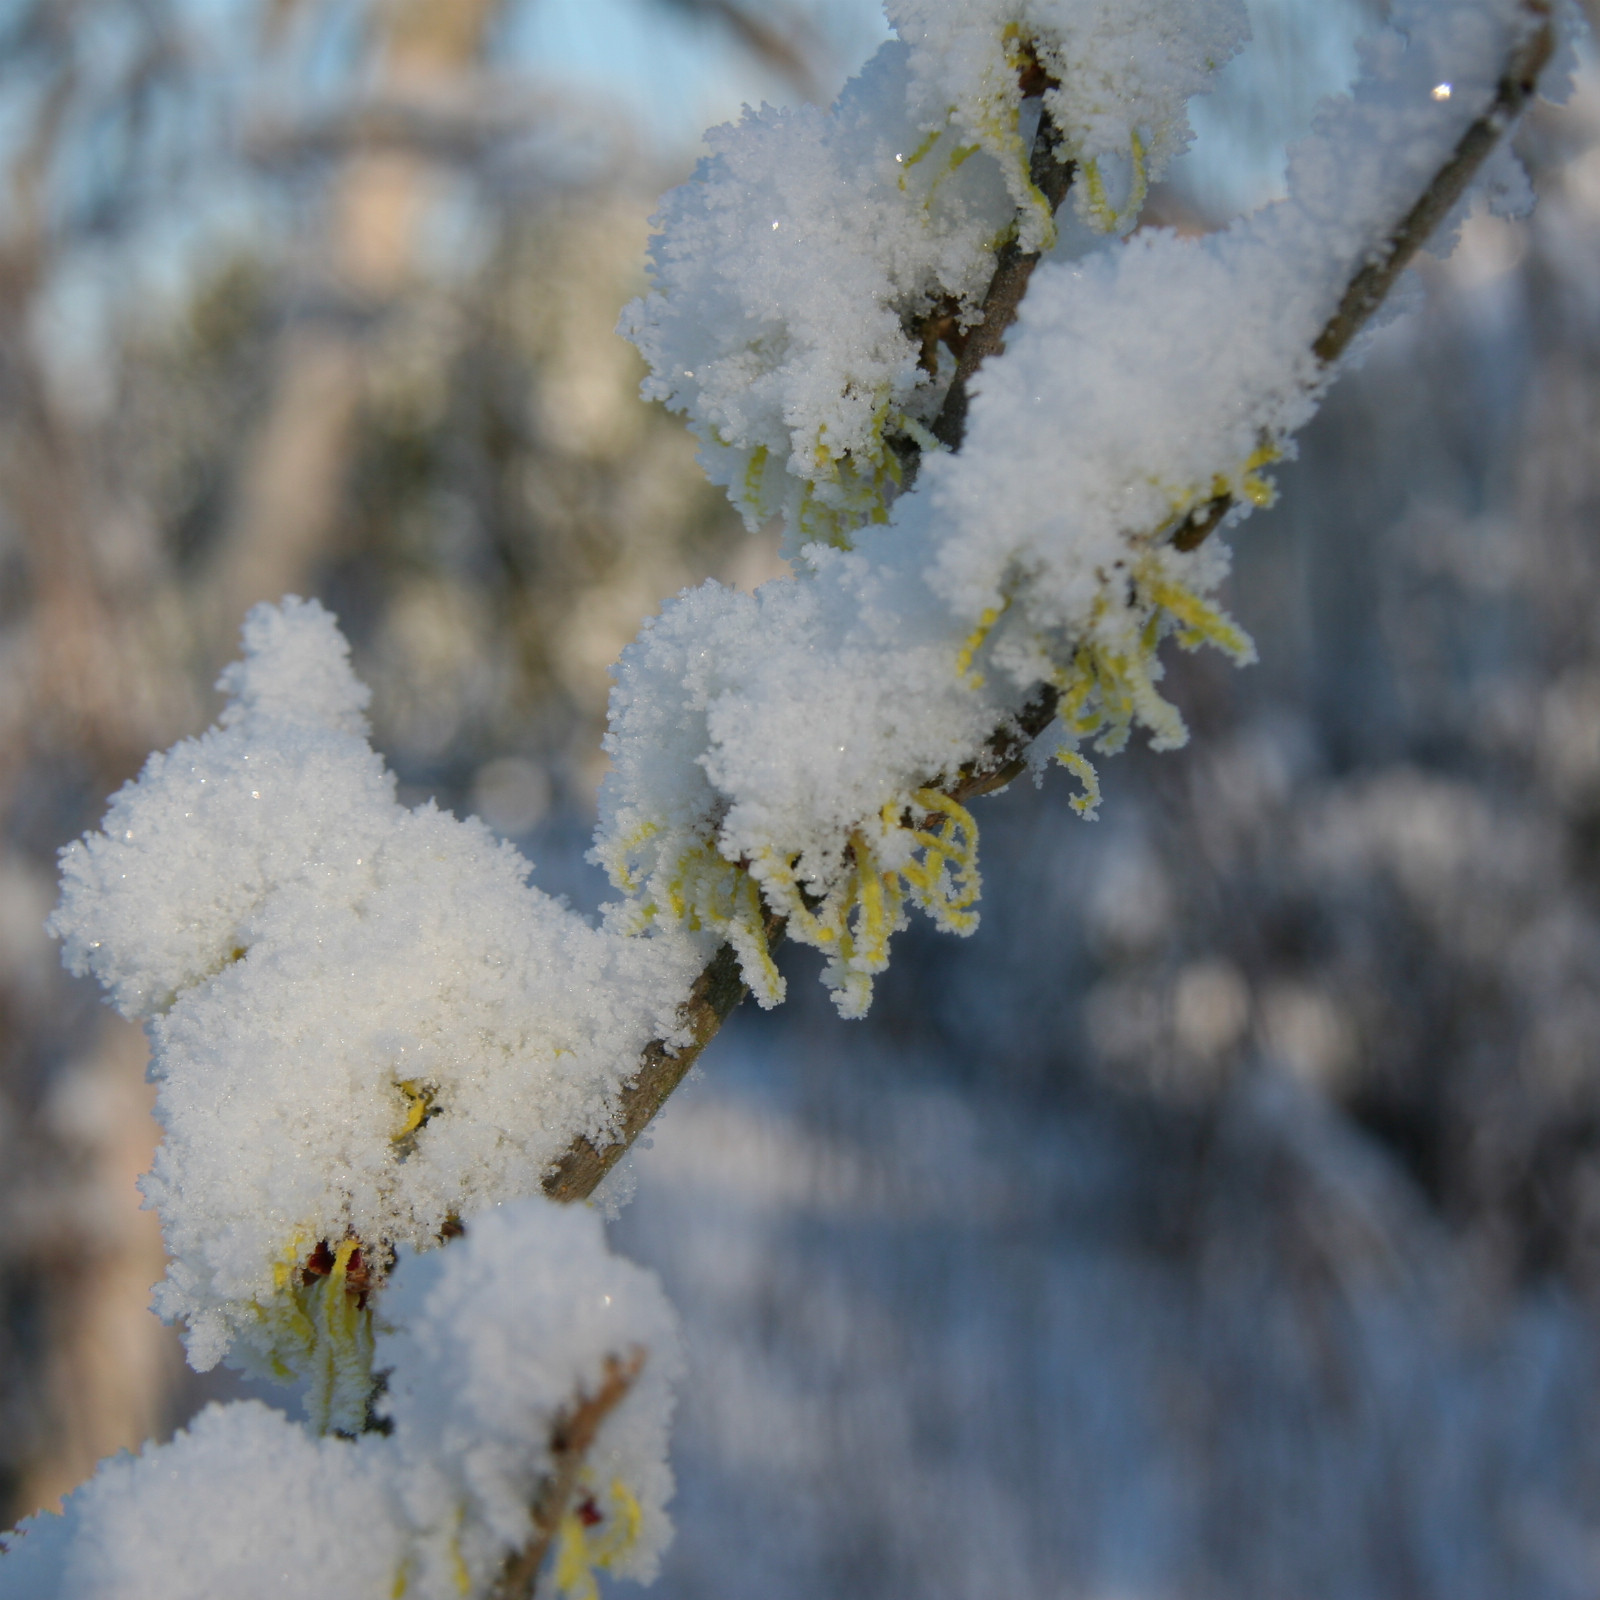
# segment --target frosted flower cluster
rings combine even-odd
[[[738,948],[747,980],[766,1004],[782,996],[761,932],[767,914],[786,916],[789,935],[825,952],[824,977],[847,1016],[864,1011],[892,935],[914,903],[957,932],[972,927],[977,884],[972,817],[938,791],[984,760],[996,733],[1047,685],[1059,711],[1039,749],[1059,755],[1085,785],[1077,806],[1092,815],[1098,791],[1086,750],[1115,751],[1141,726],[1159,749],[1184,742],[1183,719],[1160,692],[1162,640],[1213,645],[1247,663],[1254,648],[1211,599],[1229,566],[1220,538],[1185,552],[1173,536],[1220,503],[1234,522],[1274,495],[1263,470],[1289,453],[1332,376],[1312,350],[1353,275],[1384,243],[1492,97],[1511,48],[1532,18],[1518,0],[1395,5],[1394,27],[1372,43],[1354,94],[1321,108],[1312,136],[1290,156],[1288,198],[1203,239],[1153,229],[1039,263],[1004,353],[978,372],[963,450],[925,454],[919,481],[842,553],[812,544],[802,579],[746,597],[710,585],[680,599],[625,652],[615,693],[597,854],[645,921],[718,930]],[[1188,93],[1234,35],[1226,7],[910,5],[892,8],[903,37],[869,68],[870,89],[846,89],[841,110],[902,74],[917,92],[976,106],[979,82],[1015,83],[1014,63],[975,40],[1029,38],[1127,45],[1126,116],[1148,127],[1147,82]],[[656,249],[661,291],[634,311],[634,334],[658,368],[668,348],[698,361],[736,320],[679,263],[739,278],[745,232],[708,230],[701,208],[740,189],[714,162],[667,207]],[[818,237],[806,294],[852,306],[857,262]],[[722,430],[720,403],[706,389],[670,389],[699,427]],[[756,184],[785,172],[763,134],[740,147]],[[753,266],[745,277],[753,303],[782,305],[780,283]],[[813,482],[803,450],[791,462],[795,483]],[[815,363],[804,368],[813,393],[827,391]],[[833,368],[838,392],[853,392],[845,367]]]
[[[763,1005],[777,1004],[784,990],[762,936],[763,905],[788,916],[790,933],[828,953],[826,976],[846,1015],[861,1015],[909,900],[954,932],[976,926],[975,828],[967,811],[936,792],[1018,703],[1013,685],[992,690],[952,669],[955,649],[949,614],[917,575],[915,560],[884,564],[855,553],[819,549],[806,580],[765,585],[754,597],[711,584],[681,596],[624,654],[614,695],[596,856],[631,898],[638,927],[664,922],[715,931],[735,944],[746,979]],[[884,543],[905,541],[891,528]]]
[[[881,516],[903,470],[895,441],[926,436],[954,366],[912,333],[913,324],[946,298],[968,322],[975,318],[1013,208],[992,160],[914,159],[924,138],[906,112],[908,52],[891,42],[847,88],[833,111],[764,109],[706,135],[711,151],[692,180],[664,198],[652,253],[655,290],[624,313],[623,328],[652,366],[645,393],[689,414],[708,475],[727,490],[751,526],[782,515],[792,553],[813,540],[843,544],[858,525]]]
[[[1005,359],[984,370],[962,454],[928,461],[923,515],[937,589],[969,624],[1009,607],[1007,636],[994,640],[994,659],[1018,679],[1046,677],[1064,642],[1086,634],[1117,647],[1137,613],[1115,603],[1116,573],[1136,582],[1140,564],[1154,562],[1156,583],[1206,593],[1221,575],[1171,551],[1164,538],[1218,495],[1229,494],[1245,509],[1272,499],[1260,470],[1291,451],[1293,434],[1310,419],[1334,373],[1318,365],[1311,348],[1356,270],[1373,258],[1495,91],[1513,39],[1528,22],[1523,6],[1490,0],[1476,5],[1395,5],[1394,28],[1369,45],[1366,72],[1349,97],[1323,104],[1309,139],[1290,152],[1287,198],[1200,240],[1153,228],[1085,260],[1043,263],[1034,275]]]
[[[948,343],[978,320],[998,249],[1009,240],[1035,251],[1056,235],[1049,205],[1029,180],[1021,75],[1032,62],[1069,156],[1083,167],[1079,204],[1095,226],[1111,230],[1136,216],[1146,183],[1189,138],[1184,105],[1245,37],[1242,0],[1189,0],[1179,21],[1165,0],[987,0],[900,0],[887,9],[901,38],[887,42],[829,112],[762,110],[706,135],[711,152],[691,181],[666,196],[651,257],[655,291],[626,311],[622,325],[652,366],[645,393],[689,414],[707,469],[753,525],[781,515],[794,553],[813,541],[848,545],[859,526],[884,520],[909,456],[924,446],[956,366]],[[1123,179],[1105,176],[1120,160]]]
[[[0,1559],[0,1591],[13,1600],[260,1600],[292,1595],[304,1600],[448,1600],[488,1591],[504,1564],[534,1533],[529,1507],[552,1469],[551,1434],[582,1400],[597,1397],[620,1364],[636,1370],[625,1395],[603,1420],[555,1537],[557,1571],[568,1594],[593,1593],[593,1568],[648,1581],[671,1530],[664,1508],[673,1486],[665,1458],[673,1379],[681,1362],[675,1318],[652,1274],[607,1253],[597,1215],[534,1198],[489,1211],[448,1253],[404,1254],[395,1270],[376,1344],[378,1366],[389,1373],[389,1434],[319,1438],[257,1401],[209,1408],[170,1443],[112,1459],[67,1499],[63,1516],[41,1515],[24,1524]]]
[[[935,132],[952,126],[963,146],[981,148],[997,162],[1019,213],[1020,243],[1036,251],[1055,237],[1050,211],[1028,181],[1028,148],[1022,136],[1023,80],[1018,68],[1032,67],[1043,82],[1043,105],[1060,137],[1062,152],[1082,169],[1073,202],[1083,219],[1105,232],[1134,224],[1150,182],[1192,138],[1185,107],[1249,36],[1243,0],[1190,0],[1181,12],[1162,0],[889,0],[885,9],[899,36],[912,47],[911,112],[919,127]]]
[[[691,938],[628,939],[591,925],[527,884],[529,863],[478,823],[396,804],[393,779],[367,744],[360,712],[365,701],[332,618],[313,601],[253,610],[245,629],[245,658],[223,678],[230,700],[219,727],[152,760],[113,800],[103,829],[63,853],[63,900],[51,923],[72,969],[97,975],[123,1014],[147,1020],[165,1139],[143,1188],[162,1216],[170,1264],[155,1301],[164,1317],[185,1319],[191,1361],[203,1370],[225,1354],[262,1375],[311,1377],[313,1410],[346,1428],[361,1425],[368,1361],[343,1285],[377,1283],[393,1245],[433,1243],[454,1219],[531,1190],[577,1134],[599,1138],[646,1041],[674,1035],[676,1009],[705,954]]]

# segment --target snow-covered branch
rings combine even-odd
[[[1363,85],[1369,122],[1387,97],[1391,108],[1421,101],[1435,109],[1467,103],[1471,120],[1434,121],[1422,153],[1434,163],[1423,169],[1414,151],[1406,167],[1410,191],[1389,187],[1378,197],[1389,204],[1362,219],[1373,198],[1356,187],[1343,195],[1345,208],[1324,219],[1331,236],[1315,242],[1341,246],[1338,259],[1346,263],[1342,292],[1319,329],[1277,356],[1277,367],[1299,363],[1299,420],[1307,420],[1336,364],[1384,303],[1405,268],[1441,227],[1526,105],[1556,46],[1554,25],[1544,0],[1531,0],[1519,7],[1504,8],[1511,26],[1487,94],[1472,106],[1470,77],[1427,53],[1427,35],[1386,85],[1379,76]],[[1108,749],[1122,736],[1106,702],[1121,699],[1123,718],[1143,720],[1170,743],[1176,735],[1171,710],[1155,702],[1151,685],[1108,685],[1102,681],[1106,664],[1091,664],[1070,688],[1077,701],[1065,727],[1057,713],[1067,689],[1051,662],[1040,662],[1038,678],[1013,705],[998,709],[977,746],[951,774],[926,768],[906,787],[937,792],[958,806],[1006,786],[1028,770],[1033,744],[1053,726],[1067,736],[1099,735],[1099,748]],[[789,919],[767,898],[759,938],[752,917],[732,917],[738,938],[722,947],[703,973],[681,1014],[694,1042],[675,1057],[654,1044],[636,1080],[624,1091],[618,1137],[603,1152],[581,1140],[547,1180],[547,1192],[565,1199],[587,1194],[653,1116],[703,1046],[743,996],[732,974],[743,950],[767,950]],[[1196,550],[1225,520],[1236,520],[1272,497],[1259,469],[1293,449],[1289,431],[1264,429],[1230,482],[1218,454],[1212,485],[1218,491],[1194,505],[1192,493],[1146,527],[1122,534],[1131,548],[1156,549],[1165,542],[1182,555]],[[929,431],[936,441],[957,450],[966,429],[965,387],[984,358],[1001,350],[1041,254],[1022,251],[1013,236],[997,251],[995,271],[980,302],[981,317],[968,332]],[[1213,246],[1245,260],[1258,253],[1262,237],[1298,208],[1304,223],[1309,189],[1319,180],[1330,186],[1319,198],[1323,205],[1340,202],[1340,185],[1360,186],[1359,172],[1340,174],[1341,143],[1354,144],[1353,130],[1330,108],[1319,133],[1298,155],[1298,189],[1265,220],[1240,223]],[[1196,597],[1146,578],[1157,604],[1143,611],[1190,646],[1211,631],[1213,640],[1243,656],[1242,640]],[[1278,276],[1279,298],[1249,307],[1250,279],[1244,274],[1246,294],[1222,294],[1195,310],[1206,338],[1226,340],[1229,309],[1241,306],[1241,332],[1268,321],[1291,286]],[[1029,155],[1031,180],[1055,212],[1066,195],[1074,170],[1052,140],[1047,110]],[[979,612],[976,628],[955,654],[967,664],[1010,605],[1005,598]],[[1226,407],[1230,400],[1201,365],[1181,405]],[[1158,390],[1173,383],[1157,350],[1132,374],[1116,374]],[[908,344],[924,336],[930,318],[958,327],[942,300],[912,323]],[[920,459],[923,442],[904,437],[895,450],[909,483]],[[1020,57],[1019,91],[1041,87],[1028,77],[1032,56]],[[1075,770],[1083,760],[1074,744],[1061,750]],[[1161,670],[1149,650],[1144,664],[1152,684]],[[1156,591],[1164,589],[1178,607],[1164,608]],[[1149,717],[1134,703],[1136,690],[1143,690]],[[1127,571],[1125,556],[1109,563],[1113,572]],[[677,1072],[659,1070],[662,1059],[673,1059]],[[1218,359],[1216,377],[1226,377],[1228,362]],[[846,375],[838,386],[847,393],[854,378]],[[1054,455],[1054,440],[1046,436],[1045,451]],[[761,460],[759,445],[749,460]],[[1178,248],[1204,250],[1198,243]]]
[[[674,1382],[681,1364],[676,1319],[653,1275],[609,1254],[596,1214],[532,1198],[482,1214],[449,1251],[404,1252],[387,1286],[374,1356],[388,1383],[377,1405],[386,1432],[319,1437],[256,1402],[210,1407],[171,1443],[110,1461],[69,1500],[65,1516],[32,1518],[0,1561],[0,1590],[11,1600],[218,1600],[294,1594],[321,1600],[450,1600],[493,1593],[535,1547],[554,1550],[567,1594],[592,1594],[595,1567],[643,1580],[651,1578],[671,1529],[664,1510],[673,1483],[664,1458]]]
[[[897,33],[828,112],[750,113],[662,208],[653,290],[624,320],[653,367],[648,391],[689,416],[710,471],[753,523],[780,516],[800,575],[748,595],[710,584],[682,595],[644,628],[619,665],[595,853],[620,892],[597,926],[529,885],[529,863],[477,823],[397,804],[333,619],[312,601],[253,610],[219,726],[151,761],[113,801],[102,831],[67,849],[55,929],[70,964],[148,1027],[166,1141],[146,1183],[172,1257],[156,1306],[185,1325],[191,1360],[303,1383],[316,1440],[259,1407],[212,1412],[172,1445],[108,1467],[73,1499],[66,1523],[36,1522],[0,1567],[29,1597],[264,1592],[250,1562],[279,1561],[273,1528],[297,1529],[284,1566],[304,1594],[527,1594],[552,1547],[558,1588],[587,1595],[594,1565],[648,1577],[667,1532],[664,1446],[676,1333],[653,1278],[608,1256],[594,1216],[547,1203],[590,1196],[748,989],[766,1006],[784,997],[772,950],[780,935],[818,950],[840,1012],[860,1016],[912,907],[955,934],[976,926],[979,880],[972,798],[1059,760],[1083,786],[1072,805],[1092,817],[1099,798],[1093,762],[1144,729],[1157,749],[1183,743],[1183,720],[1159,690],[1164,640],[1253,660],[1253,645],[1213,599],[1229,558],[1212,533],[1274,498],[1265,470],[1291,452],[1352,340],[1501,143],[1555,44],[1545,0],[1399,0],[1351,97],[1328,103],[1290,161],[1288,197],[1204,239],[1134,228],[1149,182],[1188,139],[1186,103],[1245,39],[1240,0],[889,0]],[[223,1544],[177,1528],[180,1511],[212,1482],[228,1484]]]

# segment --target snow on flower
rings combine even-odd
[[[487,1211],[448,1254],[403,1252],[376,1341],[379,1368],[388,1373],[388,1434],[320,1438],[257,1401],[210,1407],[169,1443],[112,1459],[66,1500],[63,1515],[43,1514],[23,1524],[0,1556],[0,1591],[15,1600],[262,1600],[293,1594],[303,1600],[449,1600],[489,1590],[504,1564],[536,1535],[532,1509],[555,1470],[558,1433],[624,1363],[631,1376],[599,1424],[553,1537],[560,1585],[571,1598],[593,1593],[593,1568],[647,1581],[672,1531],[665,1510],[673,1480],[665,1459],[672,1384],[682,1364],[676,1320],[653,1274],[608,1253],[596,1214],[533,1197]]]
[[[1028,143],[1022,134],[1023,81],[1030,63],[1064,142],[1063,154],[1083,165],[1082,202],[1094,223],[1108,229],[1137,214],[1145,184],[1189,138],[1183,106],[1244,37],[1241,0],[1191,2],[1179,24],[1167,6],[1065,0],[954,5],[948,0],[902,0],[888,8],[901,40],[887,42],[829,112],[762,110],[707,135],[711,156],[663,202],[651,258],[655,290],[624,313],[623,328],[653,367],[644,393],[689,414],[707,469],[753,525],[782,515],[794,554],[811,541],[847,545],[859,527],[881,521],[946,394],[955,361],[933,330],[956,336],[978,321],[998,250],[1011,239],[1033,251],[1055,236],[1050,207],[1028,179]],[[1120,207],[1110,201],[1106,169],[1120,161],[1131,172]]]
[[[1085,747],[1112,753],[1140,726],[1160,749],[1185,742],[1182,716],[1160,693],[1162,640],[1213,645],[1244,664],[1254,647],[1214,600],[1230,561],[1219,537],[1189,549],[1185,531],[1207,518],[1236,522],[1275,495],[1264,470],[1287,455],[1334,373],[1315,347],[1353,276],[1375,255],[1492,99],[1513,43],[1536,20],[1518,0],[1396,6],[1393,27],[1370,44],[1356,90],[1321,107],[1312,136],[1291,155],[1288,199],[1205,239],[1156,230],[1039,264],[1006,347],[977,373],[963,450],[925,452],[915,489],[863,518],[847,553],[810,545],[799,580],[766,586],[753,600],[710,588],[680,598],[624,655],[615,692],[597,853],[645,926],[671,921],[728,937],[764,1004],[782,997],[762,930],[771,915],[828,956],[823,975],[846,1015],[859,1015],[910,903],[958,933],[973,926],[977,881],[973,819],[942,792],[986,761],[1027,704],[1049,694],[1058,713],[1043,742],[1083,783],[1077,809],[1092,815],[1099,789]],[[856,463],[879,449],[880,434],[851,433],[827,406],[864,395],[840,349],[782,324],[787,308],[826,304],[834,319],[797,311],[842,339],[868,284],[889,282],[869,259],[895,226],[842,227],[855,193],[836,160],[831,179],[845,196],[827,227],[797,226],[785,277],[771,273],[766,237],[744,200],[795,178],[778,122],[723,132],[715,161],[668,202],[656,248],[658,292],[633,310],[630,328],[658,371],[651,387],[715,437],[754,448],[707,386],[725,359],[730,392],[767,394],[761,484],[785,469],[804,497],[820,493],[810,443],[834,427]],[[1061,84],[1044,97],[1093,198],[1091,165],[1130,140],[1148,155],[1182,143],[1182,103],[1239,41],[1237,8],[1004,0],[964,7],[904,0],[889,8],[900,33],[829,117],[807,115],[809,149],[845,149],[869,105],[880,129],[891,113],[982,147],[959,171],[1026,170],[1009,144],[1030,60]],[[744,293],[774,335],[746,345],[728,308]],[[910,330],[934,291],[878,297]],[[775,429],[804,414],[785,468]],[[669,370],[681,359],[696,381],[680,385]]]
[[[705,952],[685,936],[630,940],[596,927],[527,884],[529,863],[477,822],[396,804],[393,780],[366,743],[359,715],[364,699],[332,618],[312,601],[253,610],[245,630],[245,659],[222,679],[231,699],[218,727],[152,760],[112,801],[103,829],[63,852],[64,898],[51,923],[72,968],[99,976],[124,1014],[146,1019],[165,1138],[143,1189],[161,1215],[171,1263],[155,1300],[164,1317],[185,1319],[191,1360],[203,1370],[224,1355],[263,1375],[309,1379],[313,1409],[334,1427],[359,1428],[365,1404],[369,1334],[356,1302],[379,1278],[395,1245],[434,1243],[455,1218],[530,1190],[578,1134],[599,1138],[646,1041],[674,1035],[676,1010]]]
[[[1039,94],[1059,136],[1061,152],[1082,169],[1073,197],[1081,216],[1101,231],[1126,228],[1136,220],[1150,182],[1192,138],[1185,106],[1248,38],[1243,0],[1191,0],[1180,9],[1160,0],[887,0],[888,19],[911,48],[910,114],[931,137],[955,128],[961,148],[980,148],[996,159],[1018,211],[1021,245],[1030,251],[1048,247],[1056,234],[1049,206],[1029,181],[1029,148],[1023,134],[1022,107],[1025,94]]]

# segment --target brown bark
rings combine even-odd
[[[1040,252],[1023,252],[1014,238],[1001,247],[982,309],[982,317],[967,334],[949,390],[930,432],[952,452],[960,449],[965,432],[970,380],[985,359],[1004,350],[1004,336],[1017,317]],[[1058,211],[1070,189],[1075,173],[1075,162],[1060,158],[1055,130],[1047,114],[1042,111],[1030,159],[1030,179],[1050,204],[1052,213]]]
[[[647,1126],[657,1110],[692,1067],[699,1054],[749,992],[740,975],[738,960],[731,946],[724,943],[696,981],[680,1013],[690,1041],[672,1048],[660,1040],[652,1041],[643,1052],[639,1073],[625,1091],[617,1108],[615,1137],[600,1149],[580,1135],[546,1177],[543,1186],[546,1196],[563,1202],[586,1199]],[[784,935],[785,919],[769,912],[764,924],[769,948],[775,948]]]

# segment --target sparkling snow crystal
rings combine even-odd
[[[219,727],[158,757],[112,801],[104,829],[63,852],[63,902],[52,923],[71,967],[98,975],[125,1014],[147,1018],[165,1139],[144,1189],[161,1214],[171,1262],[155,1303],[165,1316],[186,1318],[191,1360],[204,1369],[225,1353],[267,1375],[310,1377],[313,1407],[339,1426],[359,1426],[367,1356],[352,1294],[380,1274],[392,1245],[432,1243],[452,1218],[531,1189],[576,1135],[603,1133],[612,1101],[650,1038],[672,1036],[676,1010],[704,954],[688,939],[626,939],[596,928],[527,884],[528,862],[478,823],[396,805],[392,780],[363,739],[358,686],[332,618],[313,602],[255,609],[246,627],[246,659],[222,680],[232,699]]]

